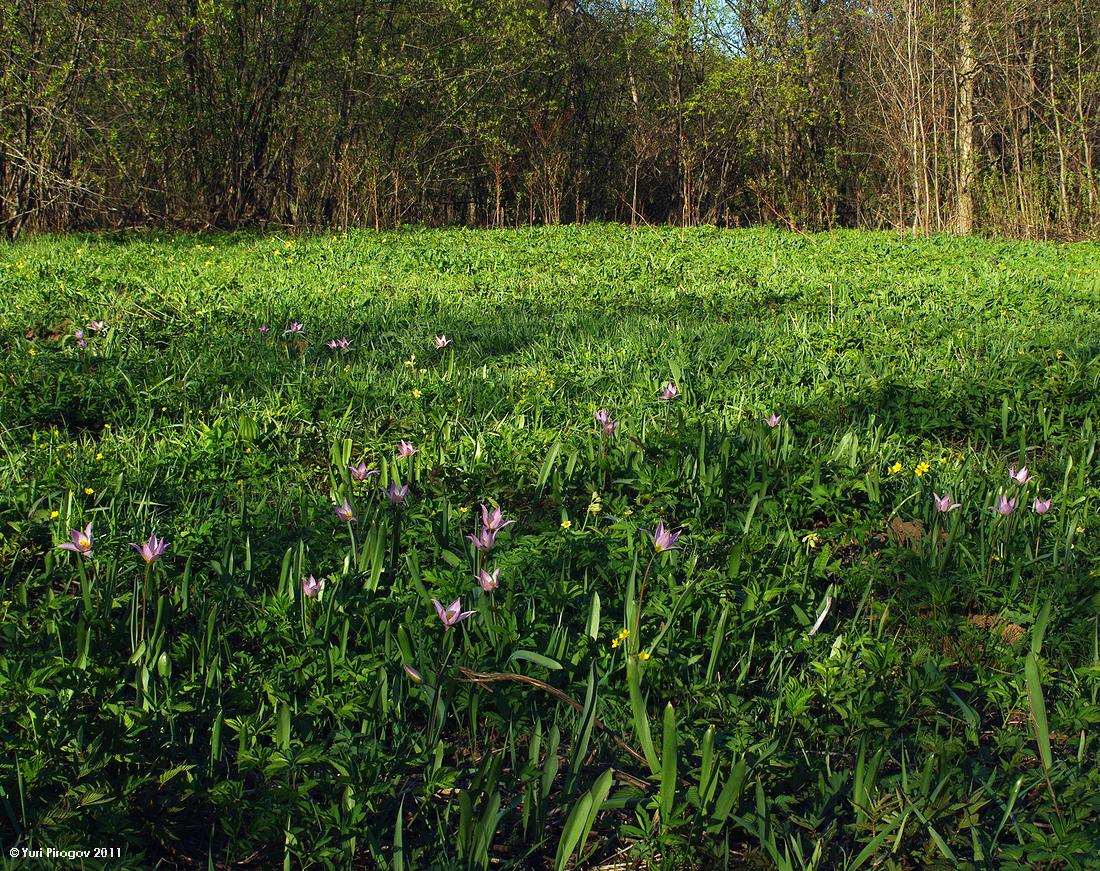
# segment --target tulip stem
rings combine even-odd
[[[442,690],[443,673],[449,660],[450,650],[444,656],[444,650],[450,629],[446,628],[441,636],[439,650],[437,654],[436,681],[435,691],[432,696],[432,701],[426,737],[428,742],[432,743],[435,726],[436,711]]]
[[[390,581],[391,585],[396,582],[398,567],[398,559],[400,548],[400,539],[401,505],[395,506],[393,521],[390,552],[390,566],[391,576]]]
[[[352,555],[351,568],[353,572],[358,572],[359,557],[359,553],[356,534],[355,535],[354,523],[348,523],[349,534],[351,543],[351,551]]]
[[[147,561],[142,585],[141,615],[139,641],[144,641],[144,636],[145,624],[147,605],[148,589],[152,568],[152,563]]]
[[[651,555],[646,567],[640,587],[639,594],[635,611],[635,625],[633,633],[633,640],[632,647],[634,652],[638,651],[640,644],[640,627],[641,623],[644,598],[648,577],[656,555],[656,550]]]
[[[80,582],[82,598],[86,609],[90,609],[90,586],[83,556],[77,559],[77,565],[80,578]]]

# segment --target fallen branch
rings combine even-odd
[[[540,680],[518,673],[480,673],[460,666],[458,670],[465,682],[481,685],[497,682],[514,682],[526,684],[543,690],[583,714],[584,706],[562,691]],[[609,735],[614,743],[641,765],[649,767],[645,756],[625,742],[622,738],[599,719],[595,717],[594,725]],[[645,788],[649,785],[644,781],[620,771],[618,773],[638,788]]]

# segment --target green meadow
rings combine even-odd
[[[848,231],[825,234],[588,226],[501,231],[433,230],[296,235],[46,235],[0,247],[0,832],[4,867],[488,869],[641,868],[1100,868],[1100,243],[1050,244]],[[9,849],[114,849],[82,860],[9,858]]]

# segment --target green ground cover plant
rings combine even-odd
[[[1097,438],[1100,367],[1100,247],[850,232],[824,234],[591,227],[497,231],[444,230],[310,235],[100,235],[33,238],[0,249],[0,840],[7,849],[120,847],[82,867],[491,868],[1093,868],[1100,853],[1100,533]]]

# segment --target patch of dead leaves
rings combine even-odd
[[[1011,622],[999,615],[981,614],[972,614],[969,618],[969,623],[977,628],[986,630],[996,637],[1008,644],[1014,646],[1021,642],[1027,635],[1027,631],[1021,626]]]

